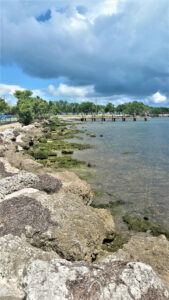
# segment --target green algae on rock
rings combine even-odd
[[[93,204],[90,205],[95,208],[105,209],[109,209],[114,208],[118,206],[126,204],[124,203],[126,202],[122,200],[118,200],[116,201],[111,201],[108,203],[104,203],[106,204],[102,203],[97,205]]]
[[[78,133],[83,133],[83,131],[77,129],[74,125],[67,123],[62,122],[57,119],[53,119],[43,124],[44,135],[37,139],[27,153],[34,157],[40,163],[47,167],[62,168],[79,168],[86,163],[84,161],[80,161],[73,159],[70,155],[74,153],[74,149],[82,150],[92,148],[91,144],[83,144],[65,141],[65,139],[72,139]],[[60,157],[59,155],[57,158],[57,151],[65,156]]]
[[[150,221],[143,219],[139,218],[141,217],[133,216],[125,215],[124,217],[123,215],[123,220],[127,225],[129,230],[132,230],[140,232],[145,232],[149,230],[150,230],[152,235],[157,236],[164,234],[169,240],[169,230],[168,230],[164,227],[158,224],[152,223]]]
[[[95,190],[94,192],[94,196],[97,197],[101,197],[106,195],[111,197],[115,197],[115,196],[112,192],[106,191]]]
[[[92,137],[92,138],[96,137],[96,135],[92,133],[88,132],[87,131],[86,135]]]
[[[69,169],[74,168],[79,168],[87,162],[83,161],[79,161],[75,159],[74,159],[69,155],[65,155],[67,156],[51,157],[47,157],[49,158],[45,160],[46,159],[40,159],[36,161],[42,164],[46,167],[59,168]]]
[[[71,149],[64,149],[63,151],[62,149],[62,154],[69,154],[69,155],[74,153],[75,152]]]
[[[129,152],[125,152],[122,154],[127,155],[131,155],[133,153]]]
[[[102,246],[102,250],[110,252],[114,252],[118,251],[118,250],[123,248],[124,247],[122,246],[128,242],[128,238],[123,236],[122,234],[115,233],[113,239],[109,241],[110,240],[105,239]]]
[[[85,173],[84,175],[80,174],[78,175],[80,179],[87,181],[88,180],[94,177],[95,175],[95,173],[89,172]]]

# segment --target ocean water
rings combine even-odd
[[[94,166],[86,171],[81,170],[77,171],[78,175],[83,176],[92,185],[93,189],[101,191],[106,193],[100,197],[95,197],[94,204],[105,203],[110,201],[125,200],[125,205],[119,206],[116,210],[116,222],[123,227],[121,220],[121,215],[128,214],[142,216],[148,216],[150,220],[165,226],[169,229],[169,118],[151,118],[146,122],[143,120],[138,120],[134,123],[131,119],[124,122],[120,120],[114,122],[110,121],[102,122],[98,120],[95,122],[88,121],[78,125],[78,129],[86,130],[96,135],[96,138],[92,138],[83,134],[83,139],[82,143],[90,143],[95,148],[82,151],[76,151],[74,157],[91,163]],[[107,195],[108,191],[112,195]]]

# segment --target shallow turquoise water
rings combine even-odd
[[[138,119],[137,122],[129,121],[123,122],[120,120],[116,122],[109,121],[103,122],[99,121],[93,122],[89,121],[77,127],[81,129],[85,129],[97,135],[95,139],[84,135],[83,143],[90,143],[94,145],[94,149],[76,152],[74,156],[79,159],[87,161],[96,166],[87,170],[95,175],[87,180],[94,188],[101,191],[111,191],[114,196],[104,196],[100,198],[96,198],[95,201],[97,203],[120,199],[126,201],[126,205],[122,206],[117,209],[117,215],[121,216],[126,213],[141,215],[143,216],[148,215],[150,219],[169,227],[169,136],[169,118],[153,118],[146,122]],[[103,137],[99,137],[102,133]]]

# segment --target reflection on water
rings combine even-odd
[[[113,193],[113,196],[104,195],[100,198],[95,198],[95,203],[106,202],[112,200],[117,200],[121,199],[126,201],[126,205],[118,207],[116,213],[119,217],[125,213],[133,214],[148,215],[150,219],[169,227],[168,221],[169,213],[169,118],[155,118],[145,122],[142,120],[121,122],[121,121],[114,122],[108,121],[102,123],[101,121],[93,122],[89,121],[86,123],[78,126],[81,130],[83,127],[96,135],[96,139],[85,135],[83,142],[94,144],[94,149],[76,152],[74,155],[77,159],[85,160],[96,166],[87,172],[94,172],[94,176],[90,176],[87,180],[95,189],[102,191],[109,191]]]

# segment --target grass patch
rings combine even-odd
[[[123,215],[123,220],[127,225],[129,230],[132,230],[140,232],[145,232],[149,230],[150,230],[152,235],[157,236],[159,236],[160,234],[164,234],[169,240],[169,230],[168,230],[164,227],[158,224],[151,223],[150,221],[139,218],[141,217],[125,215],[124,217]]]

